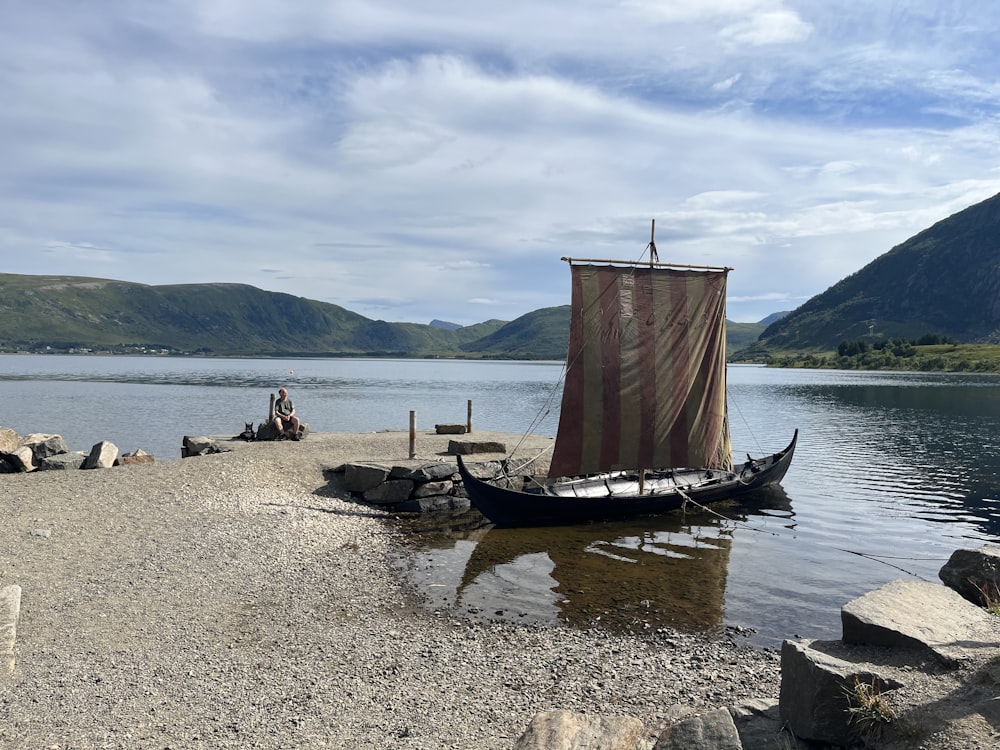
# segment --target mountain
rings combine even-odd
[[[755,347],[773,350],[835,350],[840,342],[872,337],[878,339],[907,338],[913,341],[930,332],[968,343],[1000,343],[1000,194],[944,219],[892,249],[795,310],[768,326]]]
[[[372,320],[335,305],[237,284],[200,284],[155,286],[98,278],[0,274],[0,350],[79,349],[122,351],[157,349],[177,352],[228,355],[321,355],[382,354],[414,355],[460,353],[459,346],[497,331],[504,323],[498,320],[448,331],[423,325]]]
[[[464,327],[460,324],[434,319],[428,324],[432,327],[441,329],[446,330],[455,330]]]
[[[511,358],[532,358],[562,360],[566,358],[570,320],[570,305],[535,310],[505,325],[494,333],[464,345],[462,350],[489,356]]]
[[[453,357],[564,360],[568,343],[569,305],[540,309],[512,321],[490,320],[470,326],[454,326],[437,320],[428,325],[371,320],[336,305],[264,290],[247,285],[222,283],[156,286],[99,278],[0,274],[0,351],[94,351],[124,353],[156,352],[226,356],[374,356]],[[749,345],[759,334],[763,325],[730,323],[726,342],[730,351]]]
[[[788,315],[792,311],[782,311],[773,313],[757,322],[765,327]]]

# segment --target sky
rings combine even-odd
[[[533,310],[569,303],[569,271],[561,257],[644,260],[653,224],[660,261],[729,267],[728,318],[746,323],[798,306],[935,222],[1000,192],[1000,18],[993,0],[426,0],[0,0],[0,273],[99,277],[151,284],[240,283],[339,305],[370,318],[398,322],[512,320]]]

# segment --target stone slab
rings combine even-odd
[[[843,641],[847,643],[906,648],[925,648],[943,664],[954,666],[1000,641],[1000,620],[965,599],[955,591],[943,585],[921,581],[895,580],[854,600],[842,608]]]

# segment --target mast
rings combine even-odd
[[[654,264],[659,262],[658,253],[655,244],[655,218],[653,218],[651,226],[651,236],[648,248],[650,252],[650,267],[652,268]]]

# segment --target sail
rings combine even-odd
[[[623,469],[683,467],[732,468],[732,458],[726,405],[725,318],[727,269],[701,270],[663,266],[571,265],[572,285],[571,327],[566,374],[558,431],[549,476],[556,477]]]

